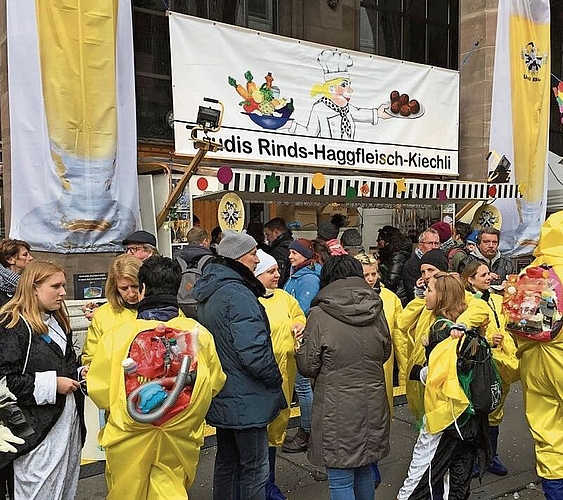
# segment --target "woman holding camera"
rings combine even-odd
[[[74,499],[77,488],[80,464],[80,452],[85,435],[83,416],[83,398],[77,376],[78,364],[73,347],[69,319],[64,305],[66,278],[63,268],[48,262],[34,261],[27,266],[22,274],[14,297],[0,311],[0,377],[6,377],[8,388],[17,398],[17,405],[21,410],[21,415],[15,415],[11,420],[15,425],[12,429],[16,435],[26,434],[24,444],[16,446],[18,453],[7,453],[0,456],[0,467],[13,460],[14,476],[14,498],[19,499]]]

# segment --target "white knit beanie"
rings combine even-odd
[[[257,256],[260,260],[253,275],[257,277],[265,272],[274,266],[277,266],[278,264],[274,257],[262,250],[258,248]]]

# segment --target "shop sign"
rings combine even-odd
[[[195,150],[186,126],[193,125],[204,97],[218,99],[225,107],[222,129],[213,136],[223,145],[223,150],[207,156],[224,159],[324,167],[362,169],[393,173],[458,175],[459,72],[355,52],[252,31],[175,13],[170,13],[170,28],[176,152],[194,155]]]

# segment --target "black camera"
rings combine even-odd
[[[27,421],[21,409],[14,403],[10,403],[0,409],[0,420],[11,430],[13,434],[19,437],[24,438],[34,434],[34,430]]]

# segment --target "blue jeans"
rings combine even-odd
[[[268,442],[267,427],[237,430],[216,428],[217,449],[214,469],[213,488],[213,500],[265,500],[265,488],[269,474]]]
[[[549,480],[543,478],[542,483],[543,490],[546,500],[561,500],[563,497],[563,479]]]
[[[327,468],[330,496],[330,500],[374,500],[375,495],[374,483],[370,464],[362,467],[347,469]]]
[[[301,417],[300,420],[300,425],[306,432],[310,432],[311,428],[311,418],[313,399],[313,392],[311,386],[310,380],[297,372],[295,382],[295,391],[298,397]]]

